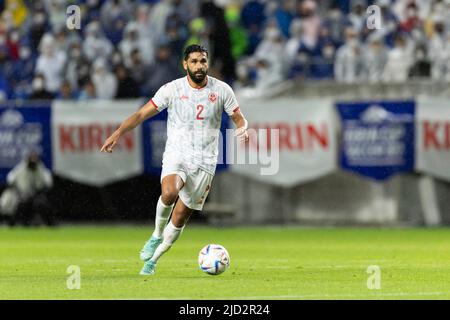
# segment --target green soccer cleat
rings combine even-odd
[[[151,259],[156,249],[162,242],[162,238],[157,238],[152,236],[146,243],[142,249],[140,253],[140,259],[144,261]]]
[[[140,275],[151,275],[155,274],[156,263],[150,260],[149,260],[145,262],[143,267],[141,271],[140,270]]]

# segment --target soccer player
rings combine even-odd
[[[111,153],[114,149],[120,137],[146,120],[167,108],[168,112],[167,131],[167,138],[163,161],[161,177],[161,194],[156,207],[155,229],[151,237],[145,244],[140,253],[140,258],[145,262],[140,275],[154,275],[157,261],[164,253],[168,251],[179,237],[189,218],[194,210],[202,210],[206,198],[210,190],[217,162],[219,137],[222,114],[223,110],[229,115],[236,126],[235,134],[240,142],[248,141],[248,135],[247,131],[248,123],[241,112],[233,91],[229,85],[208,75],[208,50],[200,45],[191,45],[185,48],[183,66],[187,73],[187,76],[168,83],[160,88],[151,100],[135,113],[125,120],[115,132],[107,139],[100,151]]]

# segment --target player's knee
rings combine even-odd
[[[162,191],[161,198],[162,202],[166,205],[171,205],[176,201],[178,194],[178,190],[174,188],[163,188]]]

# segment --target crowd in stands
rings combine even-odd
[[[152,96],[161,85],[185,74],[181,67],[182,51],[188,44],[200,43],[210,50],[210,74],[223,80],[237,88],[267,88],[285,79],[335,79],[340,82],[402,82],[413,77],[426,77],[439,81],[450,81],[450,0],[191,0],[0,0],[0,101],[8,99],[115,99]],[[67,29],[67,6],[77,4],[81,10],[81,29]],[[371,4],[380,9],[381,28],[372,28],[369,20],[375,17],[366,10]]]

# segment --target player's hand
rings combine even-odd
[[[248,133],[246,128],[244,127],[240,127],[235,130],[235,135],[240,142],[247,142],[249,139]]]
[[[120,133],[117,131],[116,131],[108,138],[107,139],[101,149],[101,152],[112,153],[117,144],[120,137]]]

